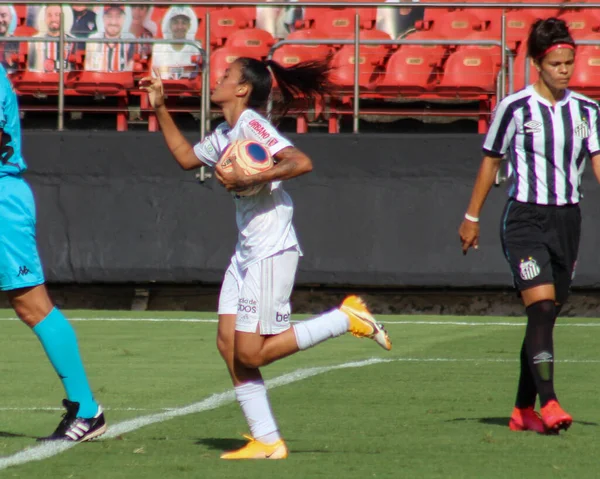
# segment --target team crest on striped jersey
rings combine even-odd
[[[523,280],[532,280],[540,274],[541,270],[537,262],[533,257],[530,257],[526,260],[522,259],[519,267],[520,269],[520,275]]]
[[[575,136],[576,136],[583,139],[588,138],[590,135],[590,129],[588,125],[587,120],[584,118],[575,126],[574,131]]]
[[[525,133],[538,133],[542,131],[542,123],[538,121],[532,120],[530,120],[524,124],[525,129]]]

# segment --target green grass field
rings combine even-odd
[[[34,335],[23,324],[9,320],[13,312],[1,311],[0,477],[89,479],[96,478],[261,478],[597,478],[596,451],[600,435],[597,393],[600,361],[596,336],[600,320],[562,318],[555,334],[557,388],[562,404],[576,418],[571,430],[556,437],[510,432],[507,425],[514,398],[518,369],[517,359],[523,332],[523,319],[404,316],[383,316],[395,346],[389,354],[370,341],[348,337],[338,338],[263,369],[265,378],[276,381],[269,395],[282,432],[292,453],[286,461],[227,462],[219,459],[220,451],[241,446],[247,427],[230,391],[229,378],[215,348],[215,322],[181,322],[179,318],[215,318],[214,313],[68,312],[69,317],[95,319],[73,321],[95,394],[105,407],[110,430],[104,439],[49,453],[50,457],[39,459],[48,448],[35,443],[36,436],[50,433],[60,420],[63,390]],[[154,318],[158,321],[129,321],[125,318]],[[21,457],[23,464],[8,466]]]

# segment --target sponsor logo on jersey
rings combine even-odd
[[[277,312],[276,315],[276,322],[281,323],[288,323],[290,318],[290,313],[285,313],[285,314]]]
[[[252,299],[240,298],[238,302],[238,313],[249,313],[256,314],[258,310],[258,302]]]
[[[211,155],[215,154],[215,150],[211,143],[209,139],[205,139],[202,143],[207,153]]]
[[[275,138],[271,138],[271,136],[261,122],[257,120],[251,120],[249,123],[250,128],[254,131],[257,137],[265,142],[266,146],[271,147],[278,143],[278,140]]]
[[[524,124],[525,129],[525,133],[538,133],[542,131],[542,123],[534,120],[531,120]]]
[[[251,120],[249,123],[250,128],[256,132],[257,136],[264,140],[266,140],[270,138],[270,134],[269,134],[261,123],[257,120]]]
[[[534,279],[536,277],[540,274],[541,270],[536,260],[530,257],[526,260],[522,259],[519,267],[520,269],[520,277],[525,281]]]

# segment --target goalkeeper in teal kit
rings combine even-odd
[[[21,149],[21,131],[17,98],[4,68],[0,65],[0,291],[5,291],[12,306],[19,318],[33,330],[62,382],[68,398],[62,402],[67,411],[54,433],[40,440],[50,440],[85,441],[98,436],[107,430],[102,408],[94,399],[83,366],[74,330],[64,316],[52,303],[48,295],[36,242],[36,212],[32,191],[22,175],[26,168]]]

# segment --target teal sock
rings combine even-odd
[[[53,308],[51,312],[41,321],[33,329],[41,343],[51,363],[61,380],[69,400],[80,404],[78,417],[90,418],[96,415],[99,406],[94,400],[82,362],[75,333],[72,327],[65,317],[57,308]]]

